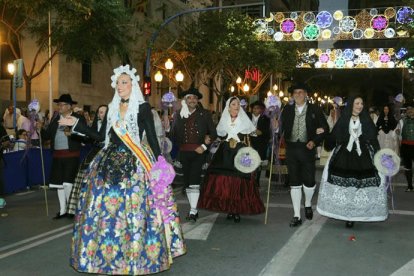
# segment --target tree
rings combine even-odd
[[[294,69],[296,64],[296,51],[293,44],[262,41],[255,35],[255,28],[252,19],[245,15],[234,11],[220,11],[202,13],[195,22],[189,22],[181,36],[178,39],[177,48],[190,54],[184,61],[189,69],[187,73],[191,74],[193,79],[199,79],[204,84],[214,91],[220,101],[230,84],[236,80],[237,76],[244,76],[245,69],[258,69],[262,73],[261,78],[258,83],[253,83],[252,93],[257,94],[261,86],[273,72],[286,72]],[[211,79],[215,80],[211,88],[209,84]]]
[[[39,0],[35,1],[27,0],[0,0],[1,13],[0,18],[1,27],[5,30],[5,37],[1,39],[9,45],[15,59],[23,58],[24,64],[24,76],[26,87],[26,102],[31,100],[31,81],[41,74],[46,67],[49,61],[59,54],[65,55],[69,60],[84,61],[88,60],[95,61],[117,54],[122,57],[126,56],[128,22],[130,15],[123,5],[122,1],[110,0]],[[22,55],[26,37],[36,41],[37,47],[33,61],[26,60]],[[40,60],[40,54],[48,51],[49,34],[48,29],[48,15],[49,11],[51,15],[51,41],[52,49],[50,58]]]

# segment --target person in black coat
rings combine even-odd
[[[327,122],[323,113],[319,107],[307,102],[307,96],[310,91],[307,85],[300,83],[290,86],[289,90],[294,100],[294,104],[285,106],[281,115],[281,132],[286,142],[286,157],[288,169],[289,181],[291,188],[291,195],[294,211],[294,216],[290,223],[291,228],[302,224],[300,209],[302,194],[302,184],[305,195],[305,217],[310,220],[313,218],[313,213],[311,203],[315,188],[315,163],[316,147],[323,141],[324,137],[329,130]]]
[[[1,196],[4,192],[3,172],[3,153],[4,147],[6,147],[9,143],[10,140],[5,128],[4,128],[2,124],[0,124],[0,194]]]
[[[253,125],[256,127],[256,131],[250,135],[250,139],[251,145],[259,154],[262,161],[267,160],[267,153],[269,144],[270,134],[270,119],[264,113],[266,106],[261,101],[256,101],[250,105],[251,110],[252,112],[249,116],[252,121]],[[261,166],[260,165],[256,172],[256,181],[257,185],[260,185]]]
[[[70,127],[59,126],[58,121],[62,118],[69,116],[73,116],[83,121],[85,120],[83,116],[81,117],[73,112],[72,106],[78,102],[72,100],[71,94],[62,94],[59,98],[53,101],[58,104],[59,114],[52,119],[47,129],[41,129],[42,140],[51,140],[51,147],[53,154],[51,173],[49,179],[49,187],[58,189],[57,190],[60,208],[54,219],[60,219],[67,216],[67,206],[73,185],[80,163],[80,154],[82,138],[71,134]],[[38,128],[41,128],[41,123],[39,122]]]

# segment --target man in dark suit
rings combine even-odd
[[[187,217],[188,220],[196,221],[198,217],[197,203],[199,198],[202,167],[205,162],[208,145],[217,138],[217,133],[210,112],[199,106],[198,101],[202,98],[202,94],[195,88],[192,88],[182,93],[182,108],[175,113],[173,122],[172,137],[179,148],[179,159],[182,165],[184,186],[190,205],[191,209]]]
[[[59,219],[67,216],[67,205],[71,191],[79,166],[80,161],[81,137],[75,135],[71,135],[71,131],[69,127],[59,126],[58,122],[60,118],[71,116],[77,117],[81,120],[85,120],[83,116],[82,117],[74,113],[71,106],[78,102],[73,101],[70,94],[62,94],[59,98],[53,101],[58,104],[59,115],[54,117],[46,130],[42,130],[42,136],[44,140],[51,140],[51,148],[53,151],[53,155],[51,172],[49,180],[49,188],[57,188],[58,199],[59,197],[60,210],[53,219]]]
[[[267,160],[267,152],[269,143],[270,135],[270,120],[264,113],[266,107],[263,102],[257,101],[250,105],[251,110],[252,112],[250,116],[249,116],[256,128],[256,131],[250,135],[251,146],[258,152],[262,161]],[[257,185],[260,185],[261,166],[260,165],[256,172],[256,179]]]
[[[322,112],[319,107],[307,102],[307,96],[310,91],[307,85],[300,83],[290,86],[289,90],[295,102],[291,105],[286,105],[282,111],[281,120],[281,132],[285,139],[286,143],[286,158],[288,169],[291,198],[294,210],[294,216],[290,223],[291,228],[302,224],[300,209],[302,194],[302,184],[305,196],[305,217],[310,220],[313,218],[313,213],[311,203],[315,188],[315,160],[316,148],[323,140],[325,135],[330,131],[326,120]]]

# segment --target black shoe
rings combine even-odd
[[[312,207],[305,207],[305,215],[306,219],[311,220],[313,219],[313,212]]]
[[[346,228],[353,228],[354,224],[354,222],[352,221],[347,221],[346,224]]]
[[[404,191],[407,192],[414,192],[414,188],[413,187],[409,187]]]
[[[227,213],[227,218],[225,218],[229,220],[234,219],[235,215],[231,213],[229,213],[228,215]]]
[[[235,214],[234,217],[234,221],[235,223],[239,223],[241,219],[240,216],[241,215]]]
[[[292,227],[296,227],[301,225],[302,224],[302,220],[301,219],[297,217],[293,217],[293,219],[291,221],[289,226]]]
[[[53,216],[54,221],[55,220],[56,220],[67,217],[68,214],[66,213],[61,215],[59,211],[54,218]]]
[[[194,214],[189,213],[187,217],[186,216],[186,220],[192,221],[196,222],[198,218],[198,213]]]

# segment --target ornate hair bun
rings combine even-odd
[[[122,65],[117,68],[113,69],[114,75],[111,76],[112,83],[111,84],[112,88],[116,88],[116,84],[118,79],[121,74],[127,74],[131,77],[132,81],[132,85],[138,85],[138,82],[140,79],[139,75],[135,75],[135,73],[138,71],[134,68],[131,69],[130,65],[126,64],[128,65],[122,66]]]

